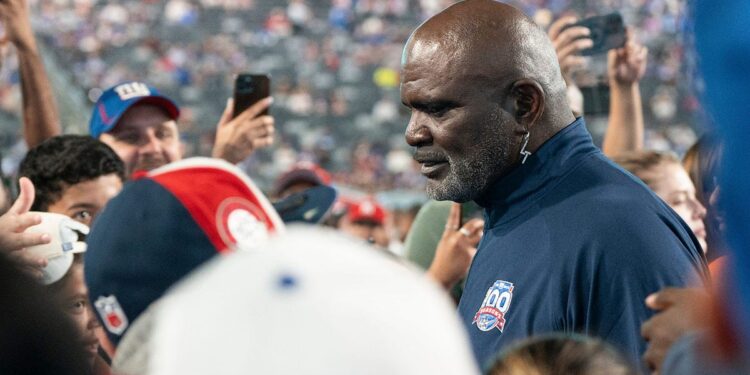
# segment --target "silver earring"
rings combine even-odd
[[[525,163],[527,159],[532,153],[526,150],[529,141],[530,133],[527,131],[523,136],[522,146],[520,151],[520,155],[524,156],[523,157],[521,164]]]

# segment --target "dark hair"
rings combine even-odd
[[[706,207],[710,207],[710,196],[716,188],[716,181],[722,149],[721,145],[718,139],[712,135],[706,134],[701,137],[689,148],[684,157],[682,163],[696,188],[696,196],[701,203]]]
[[[487,375],[554,375],[558,374],[577,375],[637,375],[635,369],[618,351],[608,344],[598,339],[581,335],[552,334],[527,339],[503,351],[487,371]]]
[[[674,154],[669,152],[647,151],[633,151],[618,155],[612,158],[613,161],[643,181],[648,186],[653,187],[654,182],[647,173],[647,172],[660,165],[666,163],[672,163],[677,165],[681,165],[680,161]]]
[[[89,136],[77,135],[61,135],[49,139],[40,144],[29,151],[20,165],[19,176],[28,177],[34,185],[36,194],[32,209],[36,211],[46,211],[50,205],[60,199],[65,189],[75,184],[95,179],[101,176],[115,173],[124,183],[125,179],[125,167],[123,162],[111,148],[100,141]]]
[[[707,210],[706,218],[704,220],[706,228],[706,238],[709,262],[725,254],[726,246],[721,231],[718,216],[717,207],[711,204],[710,198],[717,187],[716,182],[719,172],[720,162],[723,149],[720,140],[712,134],[705,134],[687,151],[683,159],[682,164],[696,188],[696,197]]]
[[[54,296],[48,293],[43,286],[18,270],[5,256],[0,254],[0,374],[37,375],[77,375],[89,373],[89,366],[79,341],[79,335],[68,317],[59,308]]]

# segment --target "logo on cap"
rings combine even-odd
[[[506,321],[505,315],[511,304],[514,286],[509,282],[501,280],[497,280],[489,289],[483,302],[480,308],[474,317],[472,324],[476,324],[478,329],[484,332],[490,331],[496,327],[502,334]]]
[[[125,314],[115,296],[111,295],[106,297],[100,296],[95,303],[95,307],[107,330],[112,334],[121,335],[129,325],[128,320]]]
[[[125,101],[134,98],[148,96],[152,94],[149,88],[146,84],[139,82],[131,82],[129,83],[122,84],[114,88],[114,90],[119,96],[120,100]]]
[[[220,236],[225,243],[233,245],[242,250],[256,249],[261,244],[269,237],[268,228],[263,211],[250,201],[236,197],[226,199],[221,203],[218,209],[217,216],[217,223]]]

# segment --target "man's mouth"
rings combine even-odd
[[[432,178],[437,176],[444,168],[448,167],[448,162],[443,155],[427,154],[425,153],[421,154],[418,152],[414,155],[414,159],[421,164],[421,174],[428,178]]]

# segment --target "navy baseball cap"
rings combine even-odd
[[[263,248],[269,237],[283,233],[285,226],[270,203],[249,178],[236,167],[221,160],[205,158],[190,158],[161,167],[126,185],[119,195],[111,200],[96,221],[87,238],[87,254],[84,258],[84,273],[91,303],[110,340],[116,345],[139,316],[174,284],[213,257],[234,252]]]
[[[313,187],[291,195],[273,204],[274,208],[285,223],[291,223],[296,222],[312,224],[317,224],[321,222],[334,204],[337,194],[335,189],[329,186],[322,185]]]
[[[175,120],[179,117],[179,109],[175,103],[167,97],[162,95],[154,88],[144,83],[133,81],[119,84],[110,88],[103,93],[95,104],[89,126],[90,135],[96,139],[103,133],[111,131],[117,123],[122,115],[130,108],[137,104],[153,104],[165,110],[170,117]]]

